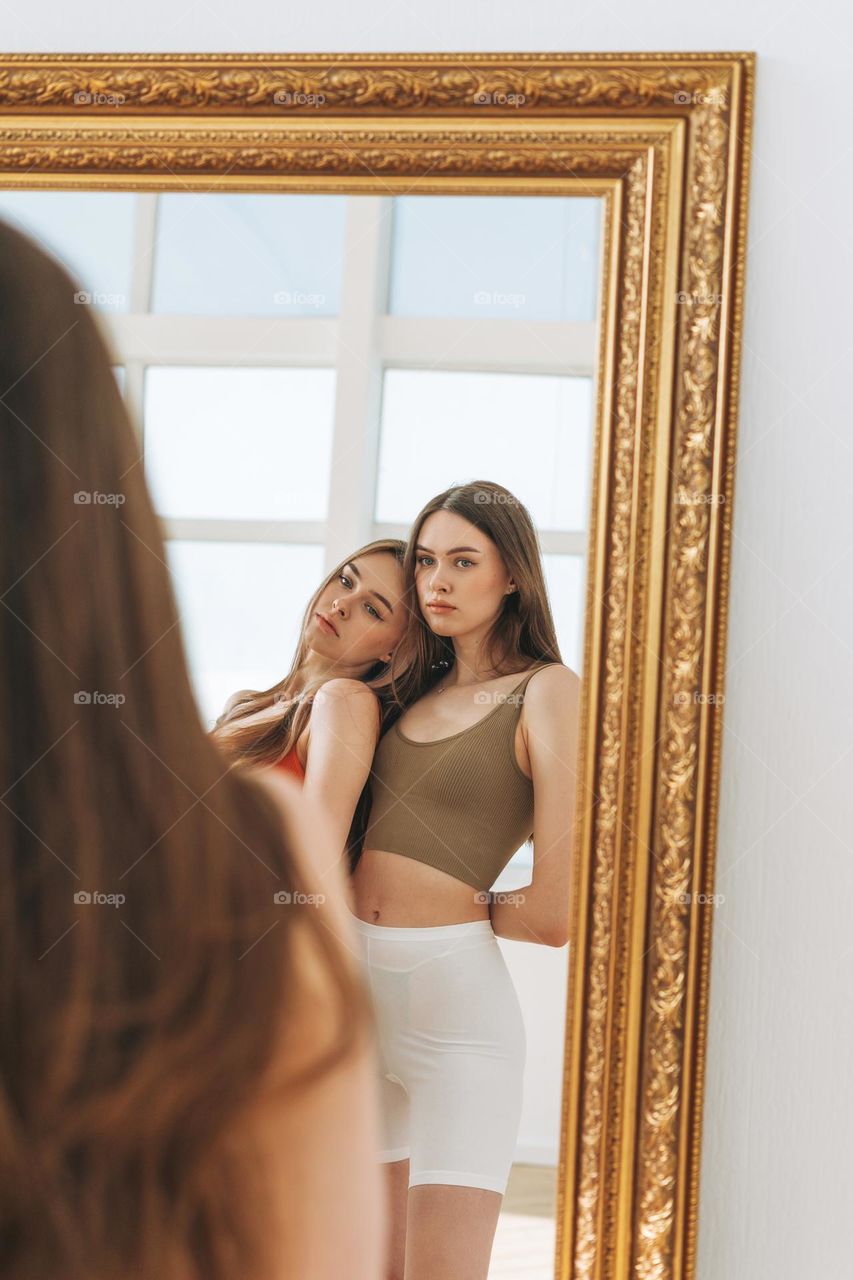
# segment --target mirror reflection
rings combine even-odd
[[[368,997],[374,1033],[375,1154],[388,1204],[387,1276],[552,1277],[567,989],[571,960],[568,930],[594,428],[601,200],[581,197],[4,191],[0,214],[63,263],[79,284],[78,306],[93,314],[112,351],[115,376],[138,439],[144,476],[162,533],[192,685],[203,727],[228,768],[266,779],[290,818],[299,810],[310,883],[333,890],[340,869],[340,928]],[[314,831],[321,849],[340,851],[337,867],[311,861]]]

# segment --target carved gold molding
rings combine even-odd
[[[641,112],[661,108],[671,110],[676,96],[705,95],[730,83],[733,61],[749,67],[750,54],[462,54],[300,55],[266,55],[28,54],[6,57],[0,72],[0,111],[79,111],[80,106],[107,114],[135,112],[146,114],[226,113],[384,116],[505,112],[507,95],[523,95],[525,112]],[[89,94],[93,100],[83,104],[78,96]]]
[[[566,1029],[556,1272],[560,1280],[691,1280],[694,1264],[712,908],[700,898],[713,890],[746,215],[755,57],[752,53],[502,54],[405,55],[16,55],[0,62],[0,182],[8,187],[598,194],[604,203],[596,435],[585,639],[583,812],[575,848],[577,883]]]

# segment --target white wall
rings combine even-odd
[[[516,1148],[516,1162],[556,1166],[558,1161],[564,1060],[565,1018],[569,969],[569,947],[555,948],[503,939],[500,944],[523,1010],[527,1047],[522,1111]]]
[[[853,1037],[850,1003],[853,957],[850,761],[853,703],[853,556],[853,437],[850,426],[851,270],[851,178],[850,19],[840,3],[725,0],[688,9],[681,0],[597,0],[588,6],[534,0],[409,3],[283,5],[279,3],[151,0],[145,5],[30,3],[2,7],[5,50],[333,51],[364,50],[755,50],[759,56],[727,691],[717,888],[727,895],[715,927],[697,1280],[841,1280],[853,1273],[846,1230],[851,1200]]]

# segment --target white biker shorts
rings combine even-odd
[[[409,1186],[434,1183],[486,1188],[504,1194],[512,1164],[521,1115],[526,1038],[521,1006],[490,919],[441,926],[393,927],[367,923],[351,913],[374,1010],[379,1054],[379,1089],[383,1134],[379,1162],[409,1159]]]

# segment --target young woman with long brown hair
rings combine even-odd
[[[407,695],[406,672],[398,671],[392,688],[390,673],[393,656],[408,623],[403,588],[404,541],[384,538],[367,544],[336,566],[314,592],[304,612],[298,644],[291,668],[281,681],[265,691],[244,690],[231,696],[213,731],[217,743],[228,757],[240,764],[276,766],[301,781],[306,798],[325,812],[348,871],[359,856],[370,799],[369,776],[375,748],[384,724]]]
[[[230,769],[201,723],[191,689],[161,534],[144,481],[137,444],[111,369],[111,356],[88,306],[76,304],[77,282],[26,236],[0,223],[0,504],[5,526],[0,545],[0,880],[0,1276],[16,1280],[291,1280],[376,1280],[382,1270],[385,1200],[374,1156],[375,1094],[371,1010],[355,959],[335,834],[306,806],[298,784],[279,773]]]
[[[451,487],[426,504],[415,520],[405,556],[405,580],[420,610],[397,653],[420,695],[383,735],[373,762],[373,801],[363,850],[353,875],[356,925],[374,1002],[381,1054],[379,1083],[391,1206],[389,1280],[484,1280],[520,1121],[526,1040],[521,1008],[496,936],[559,947],[568,942],[579,679],[560,659],[534,526],[523,505],[501,485],[484,481]],[[533,833],[534,881],[520,892],[492,900],[489,890],[515,850]]]

